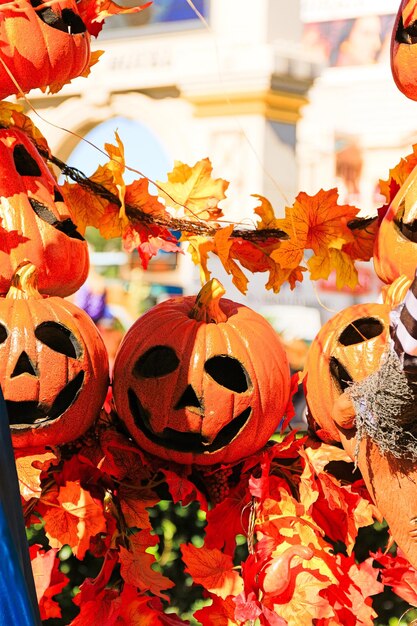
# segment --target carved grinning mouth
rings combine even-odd
[[[84,379],[84,371],[80,371],[75,378],[66,385],[59,393],[50,407],[38,403],[33,401],[26,401],[19,402],[6,399],[6,404],[10,426],[16,428],[37,425],[52,421],[60,417],[75,401],[81,389]]]
[[[62,9],[61,14],[54,12],[51,7],[46,6],[35,11],[41,21],[52,28],[72,35],[79,34],[86,32],[86,27],[80,16],[76,14],[73,10],[68,8]],[[29,0],[34,10],[43,5],[43,0]]]
[[[198,433],[188,433],[182,432],[169,428],[165,428],[162,433],[157,435],[153,430],[150,425],[149,415],[142,405],[139,399],[133,390],[129,388],[128,392],[129,406],[136,425],[149,441],[168,449],[180,452],[189,452],[195,454],[211,454],[221,449],[232,442],[236,438],[248,421],[252,411],[251,407],[247,408],[219,431],[215,438],[211,442]]]

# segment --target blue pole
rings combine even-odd
[[[12,445],[6,406],[0,388],[0,626],[41,626],[34,582],[29,555],[15,462]]]

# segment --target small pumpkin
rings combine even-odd
[[[373,258],[375,272],[382,281],[388,284],[392,283],[399,276],[406,275],[409,279],[413,279],[417,262],[417,168],[414,168],[395,196],[381,222],[374,245]]]
[[[71,219],[69,210],[63,199],[56,181],[38,151],[28,137],[21,130],[0,128],[0,210],[1,226],[8,231],[16,230],[28,240],[9,251],[0,250],[0,293],[7,293],[13,275],[18,266],[26,260],[34,264],[38,272],[38,288],[41,293],[63,297],[74,293],[86,280],[89,268],[88,246],[86,242]]]
[[[196,463],[200,465],[235,462],[263,447],[276,429],[286,409],[290,395],[290,373],[285,351],[275,331],[263,317],[247,307],[222,297],[225,292],[220,283],[214,279],[205,285],[197,297],[191,296],[170,299],[151,309],[138,319],[125,336],[116,356],[113,374],[113,394],[117,413],[136,442],[145,450],[161,458],[184,464]]]
[[[108,387],[108,360],[103,341],[94,324],[86,313],[71,303],[58,297],[43,298],[35,288],[36,268],[30,264],[24,264],[16,271],[10,291],[5,298],[0,298],[0,383],[6,403],[12,435],[13,446],[17,448],[29,448],[66,443],[80,437],[93,422],[104,401]]]
[[[90,60],[90,36],[78,12],[75,0],[57,0],[52,3],[45,3],[41,0],[20,0],[14,3],[7,0],[1,0],[0,5],[1,16],[0,25],[0,99],[19,92],[19,88],[25,93],[34,88],[44,89],[48,86],[56,86],[55,90],[70,80],[82,74],[88,67]],[[17,85],[13,82],[10,74],[14,77]]]
[[[417,100],[417,0],[401,0],[399,8],[396,18],[392,34],[390,51],[391,69],[394,80],[399,90],[410,99]]]
[[[360,381],[379,369],[381,358],[386,348],[389,337],[389,316],[390,308],[388,304],[371,303],[353,305],[341,311],[324,324],[311,344],[307,357],[306,366],[305,390],[309,416],[313,428],[321,438],[328,442],[340,441],[340,429],[335,422],[335,404],[352,381]],[[351,428],[353,420],[351,415],[343,416],[341,405],[337,404],[340,425],[345,428]]]

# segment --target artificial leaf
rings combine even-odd
[[[74,221],[80,234],[84,235],[87,226],[91,226],[99,229],[105,210],[108,205],[108,201],[100,196],[90,191],[77,183],[70,183],[66,180],[60,188],[66,204],[70,207],[73,221]],[[100,180],[95,181],[100,183]]]
[[[159,196],[164,199],[167,205],[177,210],[182,210],[186,216],[194,219],[215,220],[222,216],[222,210],[217,206],[219,202],[225,198],[225,193],[229,185],[226,180],[212,178],[212,166],[210,160],[206,158],[199,161],[192,167],[178,161],[174,163],[174,169],[169,173],[167,182],[158,182]]]
[[[417,144],[412,146],[413,152],[405,157],[401,158],[400,162],[393,168],[389,170],[389,176],[387,180],[380,180],[380,192],[385,196],[388,205],[392,202],[397,192],[417,164]]]
[[[68,482],[60,488],[55,501],[51,501],[44,514],[45,528],[51,547],[60,549],[64,544],[68,544],[79,559],[83,558],[89,546],[90,538],[106,530],[106,521],[104,517],[102,505],[92,498],[89,492],[84,489],[76,482]]]
[[[299,571],[293,589],[292,597],[287,601],[281,604],[275,604],[273,608],[278,615],[286,620],[290,624],[301,624],[304,626],[313,626],[316,620],[322,618],[328,618],[333,616],[334,612],[328,601],[320,595],[320,591],[327,586],[331,584],[330,580],[323,581],[312,572],[308,571]]]
[[[202,626],[219,626],[220,624],[223,626],[237,626],[237,622],[235,620],[235,611],[236,605],[232,596],[229,596],[223,600],[219,597],[215,595],[211,595],[211,604],[195,612],[194,617],[200,622]]]
[[[89,32],[92,36],[97,37],[101,30],[105,19],[114,15],[123,14],[131,14],[139,12],[147,8],[152,5],[152,2],[147,2],[141,6],[131,7],[126,7],[120,6],[111,0],[80,0],[77,6],[80,15]]]
[[[92,599],[88,601],[80,603],[80,612],[76,618],[70,623],[70,626],[102,626],[119,626],[120,622],[119,620],[121,603],[119,592],[114,589],[103,589]],[[77,595],[74,601],[77,602]]]
[[[417,571],[412,567],[404,556],[400,553],[395,556],[388,552],[384,554],[380,550],[372,556],[385,568],[381,572],[382,580],[383,584],[391,587],[396,594],[412,606],[417,607]]]
[[[247,286],[248,280],[239,266],[231,257],[230,253],[233,243],[233,241],[230,236],[233,230],[233,225],[229,226],[218,230],[214,236],[214,241],[215,251],[227,273],[232,275],[233,283],[241,293],[245,294],[247,290]]]
[[[353,220],[358,212],[357,208],[347,205],[338,205],[338,193],[336,188],[327,191],[321,190],[314,196],[310,196],[304,192],[300,192],[291,208],[286,207],[286,217],[277,221],[277,226],[289,235],[289,240],[283,241],[279,248],[271,255],[282,267],[293,268],[298,266],[301,261],[305,249],[312,249],[316,256],[325,256],[329,247],[334,246],[336,240],[342,240],[344,244],[352,241],[353,237],[347,225],[349,221]]]
[[[224,599],[231,595],[236,595],[243,590],[243,582],[238,573],[234,569],[232,558],[217,549],[197,548],[191,544],[184,545],[181,548],[183,559],[186,565],[186,572],[188,572],[196,583],[201,585],[210,592]]]
[[[18,475],[20,492],[23,499],[27,501],[33,498],[39,498],[41,494],[41,482],[40,477],[43,471],[46,471],[51,464],[58,461],[57,457],[53,452],[41,450],[34,454],[32,449],[32,454],[16,453],[16,467]]]
[[[119,493],[120,505],[126,523],[129,528],[146,529],[153,529],[149,517],[149,513],[147,509],[154,507],[159,501],[154,492],[150,490],[146,491],[146,489],[134,486],[121,486]]]
[[[120,553],[121,575],[125,582],[133,586],[137,587],[142,591],[149,591],[154,594],[163,598],[168,599],[167,595],[162,593],[162,590],[166,590],[174,586],[173,582],[151,567],[155,562],[155,557],[145,551],[150,547],[157,544],[158,540],[156,536],[152,536],[148,530],[142,530],[129,538],[130,545],[129,550],[123,547],[120,548]]]
[[[214,252],[214,242],[210,239],[198,235],[188,236],[183,234],[181,241],[187,241],[188,245],[188,252],[190,253],[193,263],[199,267],[200,279],[202,285],[209,281],[211,273],[208,269],[208,257],[210,252]]]
[[[30,553],[31,563],[35,584],[41,619],[44,620],[61,617],[61,609],[58,603],[54,598],[67,584],[69,580],[59,569],[59,560],[57,557],[58,550],[52,549],[46,552],[40,546],[35,544],[30,547]]]
[[[207,520],[205,544],[207,548],[216,548],[225,552],[224,554],[233,555],[236,544],[236,537],[244,532],[247,521],[249,511],[248,506],[250,502],[250,496],[248,487],[243,480],[242,482],[232,489],[229,494],[224,500],[208,511],[207,516]]]
[[[49,153],[48,145],[46,140],[30,118],[23,113],[24,109],[22,105],[16,104],[4,100],[0,102],[0,126],[9,127],[15,127],[23,131],[35,144],[38,147]]]
[[[191,502],[198,501],[202,510],[207,511],[207,501],[203,494],[199,491],[194,483],[187,479],[187,478],[181,470],[175,472],[165,469],[161,470],[165,477],[167,485],[174,503],[181,502],[183,506],[187,506]]]

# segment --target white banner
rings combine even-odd
[[[328,21],[351,18],[367,15],[381,15],[396,14],[400,5],[400,0],[300,0],[301,8],[301,18],[303,22],[311,22]]]

